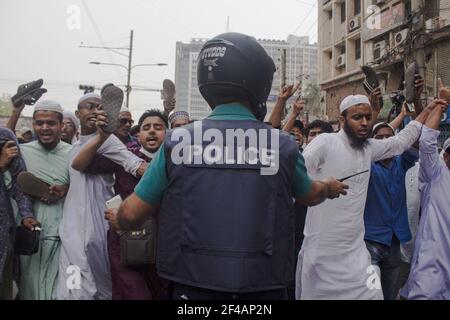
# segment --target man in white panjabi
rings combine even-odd
[[[342,199],[328,200],[317,206],[309,208],[304,232],[305,236],[302,249],[299,253],[296,276],[296,299],[383,299],[378,270],[371,263],[371,258],[364,241],[364,211],[370,175],[370,171],[347,179],[345,183],[349,185],[348,195]],[[344,178],[370,169],[372,162],[402,154],[419,138],[422,126],[429,112],[429,107],[397,135],[389,139],[380,140],[368,139],[371,129],[372,111],[368,97],[361,95],[347,96],[340,105],[342,128],[338,133],[322,134],[310,143],[303,153],[308,173],[314,179],[322,179],[326,177]]]
[[[111,279],[106,237],[109,223],[104,219],[105,202],[115,196],[112,189],[114,182],[113,174],[103,174],[95,175],[82,173],[70,167],[70,186],[65,202],[62,219],[59,230],[61,241],[61,249],[57,290],[57,300],[106,300],[111,299]],[[97,109],[101,102],[100,95],[91,93],[84,96],[79,100],[77,114],[80,120],[81,132],[80,140],[74,144],[71,154],[70,164],[84,145],[91,142],[97,135],[97,128],[96,124],[98,111]],[[144,162],[126,149],[125,145],[113,134],[98,149],[98,153],[123,166],[126,171],[136,176],[138,170]]]

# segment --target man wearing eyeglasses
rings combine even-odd
[[[137,139],[135,139],[131,136],[130,135],[130,130],[134,123],[132,116],[130,112],[127,107],[122,107],[119,114],[119,126],[114,133],[123,143],[127,145],[129,142],[133,141],[137,143]]]
[[[99,110],[102,101],[100,95],[90,92],[79,99],[76,114],[80,121],[80,139],[74,146],[72,151],[69,169],[70,177],[70,185],[64,208],[64,215],[60,225],[61,249],[57,294],[57,299],[83,299],[87,300],[96,299],[111,299],[111,279],[106,241],[108,225],[103,216],[105,208],[105,202],[113,197],[114,176],[110,174],[89,175],[74,169],[72,161],[86,145],[95,144],[99,142],[97,119],[101,114],[105,115],[104,111]],[[145,170],[141,166],[144,161],[129,152],[123,143],[114,135],[109,135],[106,139],[101,141],[98,153],[123,166],[126,171],[136,176],[140,170]],[[78,275],[81,279],[79,286],[70,284],[72,267],[80,270]]]
[[[94,147],[96,151],[88,153],[88,157],[100,155],[123,167],[126,172],[136,177],[142,175],[147,165],[145,161],[131,153],[120,139],[115,135],[106,133],[96,125],[107,118],[105,111],[100,110],[101,98],[98,94],[90,93],[80,98],[76,114],[80,121],[80,139],[74,146],[71,155],[71,164],[69,169],[71,185],[69,189],[60,228],[61,243],[62,241],[57,292],[57,299],[63,299],[106,300],[111,298],[111,276],[107,245],[107,232],[109,227],[103,213],[106,207],[105,202],[115,196],[112,190],[115,183],[114,175],[110,172],[101,171],[94,174],[88,174],[76,164],[76,160],[86,148]],[[72,273],[70,271],[72,266],[79,267],[81,280],[79,286],[70,283]]]

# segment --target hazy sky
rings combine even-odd
[[[90,65],[88,61],[97,61],[127,65],[127,58],[107,50],[79,48],[80,44],[88,45],[124,47],[129,44],[129,30],[134,28],[134,45],[133,64],[157,63],[161,62],[168,63],[167,67],[137,67],[132,74],[132,84],[159,89],[164,78],[174,79],[175,61],[175,45],[177,41],[189,42],[190,38],[209,38],[226,31],[227,16],[230,16],[230,31],[246,33],[259,38],[286,39],[289,34],[310,35],[315,42],[317,38],[317,0],[129,0],[123,1],[109,0],[0,0],[0,93],[14,94],[19,84],[40,78],[44,79],[48,93],[43,97],[60,102],[66,110],[75,110],[78,98],[83,94],[78,88],[78,84],[89,84],[99,87],[108,82],[123,86],[126,82],[126,70],[119,67]],[[136,119],[147,108],[163,106],[159,93],[134,91],[131,95],[130,107]],[[80,29],[76,28],[72,15],[68,10],[72,5],[80,9]],[[32,108],[28,107],[24,115],[31,115]],[[70,29],[67,22],[72,22]]]

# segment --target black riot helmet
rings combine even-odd
[[[254,37],[238,33],[223,33],[206,42],[199,54],[198,61],[197,74],[198,84],[200,92],[209,105],[213,108],[221,101],[237,101],[242,100],[250,103],[252,113],[262,122],[267,112],[266,106],[266,102],[271,90],[274,73],[276,69],[272,59]]]

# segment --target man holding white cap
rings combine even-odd
[[[73,147],[71,154],[71,165],[69,169],[71,183],[64,208],[64,214],[60,227],[60,234],[62,243],[57,290],[57,299],[78,299],[88,300],[97,299],[102,300],[111,299],[111,283],[110,266],[107,248],[107,237],[108,223],[104,218],[105,202],[115,196],[112,190],[114,183],[114,174],[86,174],[76,170],[72,166],[73,159],[79,154],[81,149],[88,145],[94,145],[98,147],[97,153],[122,166],[128,172],[135,176],[147,166],[144,161],[128,151],[125,145],[114,135],[106,135],[103,130],[97,127],[97,122],[101,119],[107,119],[105,111],[98,109],[102,102],[99,94],[89,93],[79,99],[76,115],[80,120],[80,139]],[[79,286],[72,276],[73,265],[79,268],[75,270],[81,278]]]
[[[332,176],[343,179],[349,186],[348,197],[338,198],[332,202],[328,200],[317,206],[309,209],[304,233],[305,237],[298,261],[296,280],[297,285],[296,292],[297,299],[383,299],[379,277],[371,263],[371,259],[364,242],[364,211],[370,174],[369,173],[371,163],[403,153],[419,138],[422,125],[429,113],[432,106],[424,111],[397,136],[382,140],[368,139],[371,130],[372,110],[368,97],[361,95],[352,95],[345,98],[340,106],[342,128],[338,133],[322,134],[311,142],[303,153],[308,172],[313,179],[319,180]]]
[[[49,185],[51,189],[60,199],[54,203],[45,202],[35,199],[33,205],[36,220],[32,221],[33,225],[42,224],[38,254],[28,256],[20,255],[21,276],[19,284],[19,296],[21,300],[48,300],[55,299],[55,285],[57,277],[59,264],[60,240],[58,230],[63,213],[64,197],[68,189],[69,181],[69,158],[72,147],[68,144],[60,140],[63,126],[63,111],[59,103],[49,100],[39,100],[35,106],[33,116],[33,127],[37,140],[20,146],[21,153],[26,165],[28,172]]]
[[[420,139],[419,152],[420,159],[419,176],[419,188],[421,192],[421,205],[422,209],[409,278],[401,293],[403,297],[412,300],[450,300],[450,214],[450,198],[449,194],[450,180],[450,138],[443,143],[443,158],[438,155],[437,141],[440,134],[439,127],[443,113],[447,111],[447,105],[450,101],[450,88],[445,88],[441,82],[440,96],[447,99],[441,101],[440,106],[434,110],[425,123]]]

